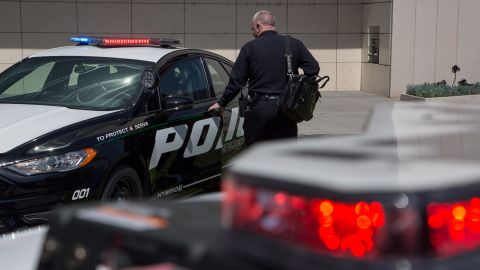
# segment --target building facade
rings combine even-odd
[[[437,82],[445,79],[449,84],[453,83],[452,66],[456,64],[462,68],[457,77],[457,81],[464,78],[469,82],[480,81],[480,15],[480,1],[476,0],[393,0],[392,34],[392,56],[390,96],[398,96],[405,91],[406,84],[420,84],[426,82]]]
[[[480,26],[480,20],[475,15],[475,10],[480,10],[480,1],[476,0],[257,0],[30,0],[0,0],[0,71],[37,51],[69,44],[69,36],[79,35],[133,37],[165,37],[182,39],[184,46],[207,49],[234,60],[243,44],[253,38],[250,32],[250,19],[255,12],[261,9],[271,10],[277,16],[277,29],[282,34],[288,34],[303,40],[320,64],[322,75],[330,75],[331,81],[325,89],[333,91],[366,91],[385,96],[398,96],[404,92],[407,84],[436,81],[450,78],[449,69],[454,64],[461,66],[464,77],[469,81],[479,80],[480,74],[475,74],[475,67],[479,68],[480,36],[474,30]]]

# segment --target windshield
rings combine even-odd
[[[14,103],[59,106],[92,110],[112,110],[131,106],[136,102],[141,92],[141,85],[140,78],[143,71],[155,64],[150,62],[132,60],[90,57],[43,57],[28,59],[9,69],[0,75],[0,103]]]

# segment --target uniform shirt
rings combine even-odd
[[[286,86],[287,80],[286,46],[285,37],[276,33],[278,32],[270,30],[264,32],[257,38],[248,42],[243,46],[233,67],[230,74],[230,79],[224,93],[217,103],[224,108],[239,92],[248,82],[249,91],[271,94],[278,94],[282,93]],[[298,75],[298,68],[301,67],[304,73],[309,76],[318,75],[320,69],[317,61],[306,48],[302,42],[294,38],[290,38],[292,58],[292,68],[294,73]]]

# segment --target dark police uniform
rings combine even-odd
[[[243,46],[231,71],[231,77],[223,95],[218,102],[221,107],[225,107],[239,92],[248,81],[249,96],[254,100],[251,104],[250,109],[245,115],[244,128],[246,143],[250,145],[256,142],[267,140],[297,137],[298,129],[296,123],[292,121],[279,110],[279,96],[286,87],[287,79],[286,48],[285,37],[272,30],[263,32],[258,38],[248,42]],[[318,75],[319,71],[318,63],[301,41],[291,37],[292,66],[294,73],[298,73],[299,66],[309,76]]]

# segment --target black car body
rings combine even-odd
[[[218,183],[222,168],[228,165],[228,160],[243,147],[242,119],[238,115],[238,100],[233,101],[222,113],[210,114],[207,110],[221,94],[227,82],[231,61],[208,51],[147,46],[118,48],[85,45],[59,48],[39,53],[18,63],[0,75],[0,145],[0,225],[9,228],[16,227],[20,224],[33,224],[44,220],[53,206],[71,201],[108,199],[121,200],[134,197],[168,198],[192,194]],[[144,88],[141,79],[147,69],[157,82],[151,89]]]

